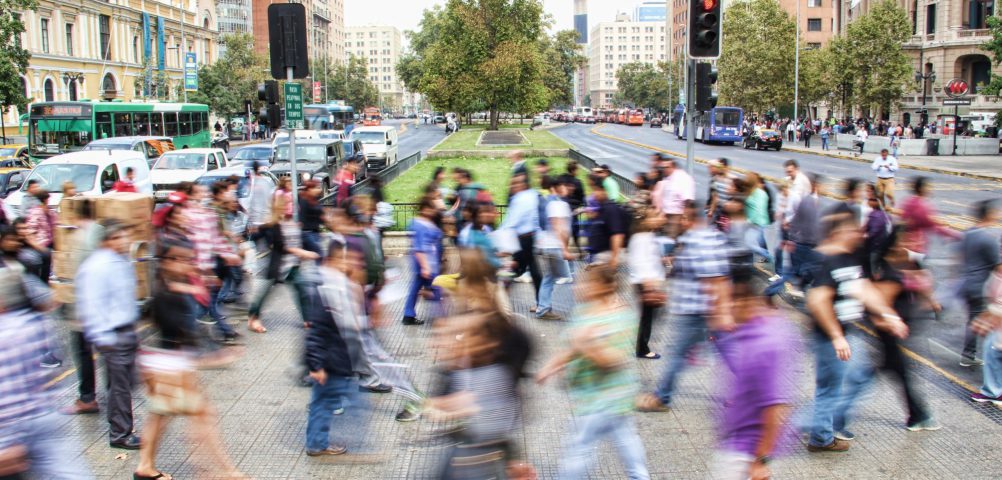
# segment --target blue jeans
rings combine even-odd
[[[747,229],[745,233],[745,242],[747,247],[755,254],[765,258],[769,263],[773,262],[773,256],[768,250],[764,232],[764,228],[757,225],[751,225],[751,228]]]
[[[708,330],[705,315],[678,315],[673,317],[676,332],[675,345],[671,353],[670,362],[658,383],[655,393],[664,405],[669,405],[678,376],[687,364],[687,355],[692,348],[707,339]]]
[[[211,319],[215,321],[215,327],[219,332],[225,336],[234,334],[235,332],[231,326],[225,322],[225,318],[219,311],[221,287],[209,287],[210,297],[208,308],[196,303],[196,318],[201,320],[207,313]]]
[[[829,139],[826,135],[821,137],[822,143],[822,150],[829,150]]]
[[[34,476],[30,478],[50,479],[87,480],[95,478],[83,459],[81,446],[74,438],[69,436],[60,428],[63,421],[60,416],[53,412],[36,417],[21,419],[8,427],[0,430],[0,448],[18,444],[27,449],[29,472]]]
[[[983,384],[979,393],[996,398],[1002,397],[1002,350],[995,347],[1002,333],[996,331],[989,334],[986,338],[983,345]]]
[[[643,444],[637,432],[633,417],[628,414],[595,413],[576,417],[577,431],[574,438],[567,447],[564,457],[560,464],[558,478],[572,480],[577,480],[586,477],[591,466],[596,458],[595,445],[605,438],[609,438],[616,449],[629,479],[650,479],[646,463],[646,456]]]
[[[849,361],[842,361],[838,359],[831,341],[825,333],[816,330],[812,333],[815,342],[816,374],[815,404],[810,429],[809,444],[816,446],[825,446],[834,442],[834,433],[844,429],[856,401],[873,379],[873,368],[864,345],[855,334],[847,332],[846,338],[850,344],[851,354]]]
[[[544,272],[539,291],[536,314],[538,317],[552,310],[552,295],[556,280],[569,276],[568,265],[567,261],[562,257],[562,249],[558,248],[547,248],[539,250],[540,256],[540,263],[544,268]]]
[[[311,231],[304,231],[302,234],[303,249],[309,251],[316,253],[319,257],[316,263],[320,264],[323,258],[323,248],[321,244],[321,236],[319,232]]]
[[[404,308],[404,317],[416,317],[416,307],[418,295],[422,288],[430,288],[434,295],[433,301],[439,301],[440,297],[440,288],[432,286],[432,281],[436,275],[433,271],[429,278],[425,278],[420,275],[420,268],[416,263],[413,265],[414,271],[413,278],[411,282],[410,287]]]
[[[790,255],[790,261],[791,265],[778,268],[783,271],[778,273],[783,277],[768,286],[763,293],[767,296],[775,295],[781,291],[785,282],[798,278],[801,280],[801,288],[806,290],[813,282],[813,272],[816,266],[820,261],[820,255],[814,250],[816,246],[806,244],[796,243],[793,251]]]
[[[354,405],[358,391],[356,382],[350,377],[344,377],[328,376],[326,383],[322,385],[314,382],[311,393],[311,398],[308,409],[308,415],[306,435],[306,448],[308,452],[322,451],[330,446],[330,434],[333,411],[347,404]],[[366,433],[355,431],[351,436],[361,437]],[[347,402],[342,402],[342,397],[349,397]]]

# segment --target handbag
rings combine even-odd
[[[142,347],[137,360],[142,380],[147,387],[148,409],[151,413],[162,415],[193,415],[202,413],[208,405],[198,385],[194,359],[190,354],[179,351]]]

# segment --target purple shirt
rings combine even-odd
[[[767,407],[792,403],[794,392],[791,384],[795,373],[793,366],[794,358],[799,351],[797,343],[797,333],[789,322],[781,316],[772,314],[756,317],[737,327],[734,332],[723,336],[718,342],[720,352],[732,375],[723,391],[729,392],[722,415],[721,434],[721,450],[754,455],[763,431],[762,414]],[[779,441],[775,449],[780,449]]]

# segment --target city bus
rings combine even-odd
[[[586,123],[595,123],[595,117],[593,109],[590,107],[584,106],[586,107],[575,107],[575,117],[577,122]]]
[[[732,145],[743,140],[741,129],[743,120],[743,109],[736,107],[715,107],[706,112],[695,112],[695,132],[694,136],[695,140],[705,143],[720,143]],[[683,115],[682,122],[682,128],[678,129],[678,139],[686,137],[685,119]]]
[[[628,121],[629,111],[628,109],[620,109],[617,113],[617,119],[616,123],[625,125]]]
[[[30,105],[28,119],[29,123],[28,140],[30,156],[37,161],[59,154],[80,150],[94,139],[134,136],[170,136],[176,148],[207,148],[211,146],[211,131],[207,104],[80,101],[70,102],[38,102]]]
[[[362,118],[363,126],[381,126],[381,117],[380,110],[376,107],[368,107],[364,109]]]
[[[345,105],[341,102],[333,102],[326,104],[313,104],[304,106],[303,111],[306,129],[319,130],[343,130],[345,135],[349,135],[354,127],[354,110],[352,106]]]
[[[626,125],[633,126],[642,126],[644,123],[644,112],[638,108],[634,110],[627,110]]]

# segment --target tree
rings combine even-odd
[[[448,0],[444,9],[425,13],[420,34],[409,34],[413,49],[419,65],[409,58],[404,62],[405,84],[410,81],[412,89],[426,95],[434,106],[463,113],[484,109],[490,112],[490,129],[497,129],[500,112],[530,114],[548,107],[552,92],[545,81],[545,63],[539,40],[545,27],[541,0]]]
[[[28,100],[21,77],[26,71],[31,54],[21,45],[20,36],[26,29],[21,19],[21,12],[28,10],[34,11],[37,7],[36,0],[0,0],[0,38],[8,39],[0,41],[0,117],[11,106],[15,106],[22,112],[26,111]]]
[[[844,40],[846,44],[836,52],[842,57],[837,60],[838,65],[845,68],[845,73],[850,82],[852,103],[865,109],[876,108],[878,116],[885,114],[897,103],[911,80],[912,62],[901,46],[911,37],[911,25],[905,10],[892,0],[884,0],[870,7],[865,14],[848,24]]]
[[[253,36],[248,33],[234,33],[221,36],[220,42],[225,46],[225,54],[214,64],[202,66],[199,70],[199,91],[189,93],[189,102],[206,103],[214,114],[226,117],[239,112],[244,113],[244,102],[248,100],[252,101],[254,110],[260,109],[261,104],[257,97],[257,88],[268,76],[268,59],[254,51]]]
[[[718,90],[721,104],[740,106],[750,112],[763,112],[779,105],[791,102],[794,89],[794,78],[796,23],[779,5],[775,0],[751,0],[730,4],[723,19],[723,42],[721,56],[717,64],[719,72]]]
[[[1002,64],[1002,20],[994,16],[989,16],[987,22],[991,36],[990,40],[982,44],[981,48],[990,54],[992,59],[992,63],[997,66]],[[1002,76],[992,72],[990,79],[989,84],[979,88],[979,92],[987,95],[998,96],[1002,93]],[[995,117],[995,127],[1002,127],[1002,111],[998,111]]]
[[[543,35],[540,39],[540,48],[546,61],[543,80],[550,93],[550,106],[564,106],[572,104],[574,100],[574,76],[577,70],[587,63],[587,59],[581,53],[581,48],[577,41],[578,33],[572,29],[557,32],[552,36]]]
[[[351,55],[347,63],[342,63],[336,66],[330,74],[328,84],[328,98],[344,100],[347,105],[351,105],[358,111],[370,106],[379,106],[379,91],[375,84],[369,79],[368,62],[366,58]]]

